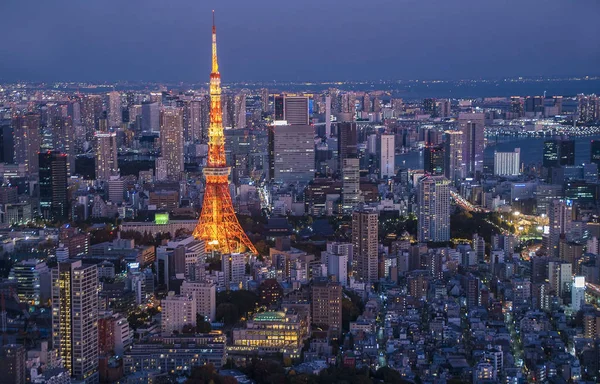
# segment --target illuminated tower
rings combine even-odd
[[[218,69],[216,39],[216,30],[213,10],[212,45],[212,71],[210,77],[210,116],[208,154],[207,165],[204,169],[206,184],[201,215],[197,226],[193,234],[196,239],[201,239],[205,241],[207,251],[215,250],[224,254],[239,253],[248,250],[256,254],[258,253],[240,225],[235,214],[229,190],[228,178],[231,170],[226,163],[224,146],[225,142],[222,120],[221,97],[220,74]]]

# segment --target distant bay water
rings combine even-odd
[[[493,157],[493,151],[508,152],[514,151],[518,147],[521,151],[521,162],[526,165],[541,164],[542,160],[544,142],[550,138],[514,137],[505,136],[494,138],[492,137],[488,138],[488,145],[485,149],[484,157],[488,158]],[[587,136],[571,137],[575,142],[575,164],[590,163],[590,142],[593,140],[600,140],[600,134],[593,136]],[[415,169],[423,169],[423,151],[414,151],[409,153],[396,155],[396,167]]]

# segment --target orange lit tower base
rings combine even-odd
[[[203,169],[206,182],[201,216],[193,234],[194,238],[206,241],[206,251],[217,251],[223,254],[240,253],[247,251],[257,254],[258,253],[239,223],[234,210],[229,190],[229,181],[230,167],[226,166],[224,143],[225,143],[222,120],[220,74],[218,68],[216,41],[216,30],[213,10],[212,45],[212,71],[210,75],[210,117],[207,167]]]

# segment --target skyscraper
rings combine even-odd
[[[120,128],[122,121],[122,115],[121,94],[117,91],[113,91],[108,93],[108,121],[109,127],[114,128]]]
[[[462,158],[465,172],[465,176],[475,176],[483,171],[484,139],[485,117],[485,113],[460,113],[458,119],[461,130],[463,134],[463,147]]]
[[[560,165],[563,166],[568,165],[566,166],[571,166],[575,165],[575,140],[568,140],[564,139],[559,142],[560,148],[559,152],[560,156]]]
[[[359,158],[347,158],[343,160],[341,172],[342,174],[342,210],[345,212],[350,212],[356,208],[361,201],[360,196],[360,175]]]
[[[143,103],[142,106],[142,132],[158,132],[160,126],[159,119],[160,111],[160,107],[158,103]]]
[[[216,285],[214,282],[204,281],[196,281],[192,282],[188,281],[184,281],[181,287],[181,294],[185,296],[192,296],[196,302],[196,310],[198,314],[203,315],[206,321],[216,321]]]
[[[98,377],[98,278],[96,265],[83,265],[81,260],[70,260],[59,264],[52,271],[52,327],[53,347],[58,350],[58,354],[67,369],[75,379],[87,383],[98,383]]]
[[[68,219],[67,174],[67,155],[57,151],[48,151],[39,153],[39,176],[40,208],[40,213],[45,219],[50,220],[64,221]]]
[[[446,131],[445,134],[446,138],[444,148],[444,173],[447,179],[454,183],[455,182],[462,177],[462,165],[463,137],[463,133],[459,131]]]
[[[356,263],[354,271],[356,277],[360,280],[368,283],[373,282],[378,280],[378,213],[375,211],[359,210],[352,213],[352,230],[353,258]]]
[[[384,134],[380,136],[380,178],[389,178],[395,176],[395,136],[392,134]]]
[[[313,281],[311,300],[311,316],[313,324],[324,329],[328,330],[332,337],[336,338],[340,336],[342,329],[342,285],[338,282],[332,282],[327,280],[327,278],[318,278]]]
[[[569,232],[573,218],[573,211],[571,202],[564,200],[554,200],[548,208],[549,227],[548,244],[548,254],[553,257],[559,257],[559,245],[561,236]]]
[[[31,175],[37,175],[39,166],[38,161],[38,154],[41,145],[40,126],[40,115],[29,113],[24,115],[17,115],[13,120],[14,135],[15,155],[15,162],[19,164],[24,164],[26,172]]]
[[[560,165],[560,148],[558,140],[548,140],[544,142],[543,157],[543,166],[548,168],[552,167],[556,167]]]
[[[183,109],[178,107],[164,107],[160,114],[160,131],[161,153],[162,158],[166,160],[167,172],[167,177],[178,181],[180,176],[184,169],[184,153],[183,130]]]
[[[240,253],[234,253],[232,254],[225,254],[221,255],[222,267],[222,271],[224,275],[224,281],[226,289],[229,289],[231,285],[238,286],[242,283],[245,272],[245,255]]]
[[[419,181],[418,188],[418,201],[419,205],[418,218],[418,240],[421,242],[444,242],[450,240],[450,189],[449,182],[444,176],[427,176]]]
[[[427,145],[424,150],[424,171],[433,175],[440,175],[444,173],[444,147],[440,145],[439,146],[433,145]]]
[[[14,163],[15,149],[14,142],[13,129],[9,123],[4,124],[0,124],[0,163]]]
[[[74,172],[75,162],[75,132],[72,119],[68,117],[57,116],[52,119],[52,149],[64,153],[67,157],[67,174],[69,175]]]
[[[587,95],[579,94],[578,97],[578,107],[577,111],[578,117],[578,121],[585,124],[595,122],[600,120],[600,98],[596,95]]]
[[[284,96],[284,119],[282,119],[287,121],[288,125],[310,125],[309,112],[309,98],[304,96]]]
[[[0,376],[3,382],[14,384],[24,384],[28,382],[27,377],[26,354],[26,350],[24,346],[15,344],[5,344],[0,349]]]
[[[96,143],[96,180],[109,180],[111,176],[116,176],[119,174],[118,163],[118,150],[116,140],[116,132],[101,131],[97,131],[95,135]]]
[[[515,148],[514,152],[494,152],[494,175],[505,176],[518,176],[520,173],[520,148]]]
[[[598,140],[591,140],[590,147],[590,162],[593,163],[600,165],[600,141]]]
[[[314,138],[315,134],[313,125],[274,125],[269,132],[269,143],[272,148],[272,155],[271,159],[272,167],[272,179],[277,182],[288,183],[298,182],[307,183],[314,178],[315,168]]]
[[[340,167],[341,169],[343,164],[344,159],[351,158],[358,158],[358,151],[357,144],[358,146],[357,126],[355,122],[341,122],[337,124],[338,128],[338,155]]]

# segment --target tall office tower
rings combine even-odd
[[[216,321],[216,285],[214,282],[204,281],[196,281],[192,282],[187,280],[182,283],[181,290],[181,295],[193,297],[196,303],[196,310],[198,314],[203,315],[206,321]]]
[[[46,278],[49,270],[45,262],[40,261],[37,259],[30,259],[21,261],[15,264],[10,271],[8,280],[11,282],[16,284],[16,290],[19,300],[30,305],[40,305],[43,301],[43,296],[47,296],[44,291],[42,280]]]
[[[395,99],[392,99],[392,108],[394,112],[394,116],[397,117],[398,117],[404,113],[404,104],[403,99],[399,98]]]
[[[98,277],[96,265],[84,265],[81,260],[69,260],[58,264],[58,266],[52,269],[52,327],[53,347],[58,350],[58,355],[62,360],[65,367],[74,379],[87,383],[98,383],[98,377]]]
[[[418,202],[419,206],[418,215],[418,240],[421,242],[444,242],[450,240],[450,181],[443,176],[427,176],[419,181],[418,188]]]
[[[247,249],[257,255],[257,251],[242,228],[235,214],[229,188],[229,175],[232,169],[226,165],[224,132],[222,122],[220,76],[218,68],[216,37],[216,28],[214,24],[214,11],[213,13],[212,42],[212,71],[210,77],[210,118],[207,165],[203,170],[206,182],[201,215],[193,234],[194,238],[206,241],[206,252],[217,251],[223,254],[239,253]]]
[[[371,112],[372,110],[372,106],[370,96],[368,93],[365,93],[363,97],[362,104],[362,111],[365,112]]]
[[[44,219],[54,221],[64,221],[68,220],[69,212],[68,207],[67,184],[68,173],[67,172],[67,155],[58,151],[39,152],[39,191],[40,213]]]
[[[548,140],[544,142],[543,157],[543,166],[548,168],[552,167],[556,167],[560,165],[560,146],[558,140]]]
[[[341,169],[344,159],[353,158],[358,158],[358,145],[357,126],[355,122],[341,122],[337,124],[338,128],[338,155],[340,167]]]
[[[226,287],[229,291],[230,286],[241,286],[245,272],[245,254],[241,253],[233,253],[231,254],[222,254],[221,257],[222,267],[222,271],[224,275],[224,282]]]
[[[359,158],[345,158],[342,163],[342,167],[341,171],[342,175],[342,210],[349,213],[355,209],[361,201],[360,194],[360,173]]]
[[[24,384],[28,382],[27,377],[26,354],[26,350],[24,346],[15,344],[5,344],[0,349],[0,377],[2,377],[2,382],[14,384]]]
[[[338,282],[345,288],[348,284],[348,268],[349,256],[348,247],[351,244],[344,244],[346,247],[334,247],[337,249],[328,250],[321,253],[321,262],[327,265],[327,272],[328,276]],[[327,247],[329,248],[329,242]]]
[[[102,102],[102,97],[99,95],[87,95],[82,97],[80,112],[81,110],[81,121],[85,134],[85,140],[90,141],[92,140],[97,127],[98,121],[102,114],[103,109]]]
[[[75,163],[75,132],[72,120],[70,117],[57,116],[52,119],[52,149],[64,153],[67,157],[67,174],[69,175],[74,171]]]
[[[159,132],[160,128],[159,115],[160,117],[160,107],[159,103],[155,102],[151,103],[147,102],[142,104],[142,132]]]
[[[122,121],[122,115],[121,94],[117,91],[113,91],[108,93],[108,121],[109,127],[114,128],[120,128]]]
[[[309,98],[304,96],[285,96],[283,101],[284,103],[284,107],[283,109],[284,113],[283,120],[286,120],[288,125],[310,125],[309,110]]]
[[[556,107],[556,111],[558,115],[561,115],[563,111],[563,96],[554,96],[552,97],[553,101],[553,106]]]
[[[368,283],[378,281],[378,212],[363,210],[353,211],[352,218],[352,229],[353,257],[356,262],[356,267],[355,274],[358,279]]]
[[[161,333],[163,337],[170,336],[176,331],[181,332],[184,326],[190,325],[196,327],[196,315],[197,313],[196,302],[192,296],[182,295],[177,295],[171,290],[166,297],[160,303],[162,308],[161,315]]]
[[[380,113],[381,111],[381,102],[378,96],[377,95],[374,97],[373,104],[373,112],[376,113]]]
[[[549,261],[548,264],[548,280],[550,285],[550,289],[556,294],[554,295],[561,297],[568,289],[572,282],[572,264],[568,262],[564,261]]]
[[[494,175],[503,176],[518,176],[520,173],[520,148],[515,148],[514,152],[494,152]]]
[[[108,181],[111,176],[119,176],[118,161],[118,150],[116,140],[116,133],[107,131],[97,131],[95,135],[96,141],[96,180],[103,180]]]
[[[191,100],[186,104],[185,108],[184,113],[187,118],[185,120],[186,125],[184,131],[184,141],[187,142],[194,143],[201,142],[202,138],[202,100]]]
[[[524,116],[524,108],[523,99],[519,96],[513,96],[512,95],[511,100],[510,112],[516,115],[517,118]]]
[[[311,125],[274,125],[269,131],[269,144],[272,149],[272,155],[270,160],[272,164],[272,173],[271,177],[275,182],[290,183],[296,182],[307,183],[313,179],[315,171],[314,127]]]
[[[462,158],[465,172],[465,176],[475,176],[483,171],[484,139],[485,117],[485,113],[460,113],[458,119],[461,130],[463,133],[463,147]]]
[[[184,150],[183,127],[183,109],[176,107],[164,107],[160,115],[160,131],[161,153],[162,158],[166,160],[168,178],[175,180],[179,180],[180,175],[184,168]]]
[[[566,166],[571,166],[575,165],[575,140],[563,140],[565,139],[559,141],[559,145],[560,165],[563,166],[568,165]]]
[[[559,257],[559,246],[561,235],[564,235],[570,231],[573,218],[573,207],[569,201],[561,200],[554,200],[548,207],[549,228],[548,243],[549,248],[548,250],[548,254],[553,257]]]
[[[323,329],[327,330],[332,337],[336,338],[340,336],[342,329],[342,285],[338,282],[327,281],[327,278],[317,278],[313,280],[311,296],[311,320],[314,325]]]
[[[441,145],[426,145],[424,152],[424,170],[428,173],[434,175],[440,175],[444,174],[444,147]]]
[[[451,103],[449,99],[440,99],[442,100],[437,100],[436,104],[436,108],[437,116],[443,118],[449,117],[451,114]]]
[[[0,123],[0,163],[14,163],[15,155],[14,151],[15,151],[13,128],[8,121],[6,124]]]
[[[434,117],[437,116],[436,104],[436,100],[432,98],[425,98],[424,100],[423,98],[422,108],[424,113],[427,114],[434,116]]]
[[[30,113],[23,115],[17,115],[13,120],[15,154],[15,161],[16,163],[25,165],[25,171],[30,175],[37,175],[38,171],[38,154],[41,145],[40,126],[40,115]]]
[[[274,121],[280,121],[285,120],[285,116],[284,107],[285,102],[284,101],[285,97],[284,95],[280,95],[278,96],[274,96]]]
[[[543,113],[544,109],[544,98],[541,96],[528,96],[525,98],[524,109],[526,114],[529,113],[535,113],[533,114],[539,113]]]
[[[331,136],[331,95],[327,94],[325,97],[325,137],[328,138]]]
[[[269,93],[268,89],[264,88],[263,87],[260,91],[261,103],[261,111],[266,114],[269,110]]]
[[[236,95],[234,100],[235,102],[234,108],[235,128],[246,128],[246,93],[242,91]]]
[[[593,163],[600,165],[600,141],[598,140],[591,140],[590,145],[590,162]]]
[[[234,108],[235,106],[234,95],[228,93],[221,96],[222,118],[222,124],[225,129],[236,129],[235,122],[235,113]]]
[[[447,179],[454,183],[458,180],[462,178],[462,164],[463,160],[462,156],[463,146],[463,134],[459,131],[446,131],[445,134],[446,137],[444,147],[444,173]]]
[[[395,136],[392,134],[382,134],[380,137],[380,178],[390,178],[395,176]]]
[[[587,95],[579,94],[578,97],[578,121],[582,123],[589,123],[596,122],[600,120],[600,97],[593,95]]]
[[[472,308],[480,305],[480,281],[478,278],[471,275],[466,280],[466,285],[465,289],[466,293],[466,300],[467,308]]]

